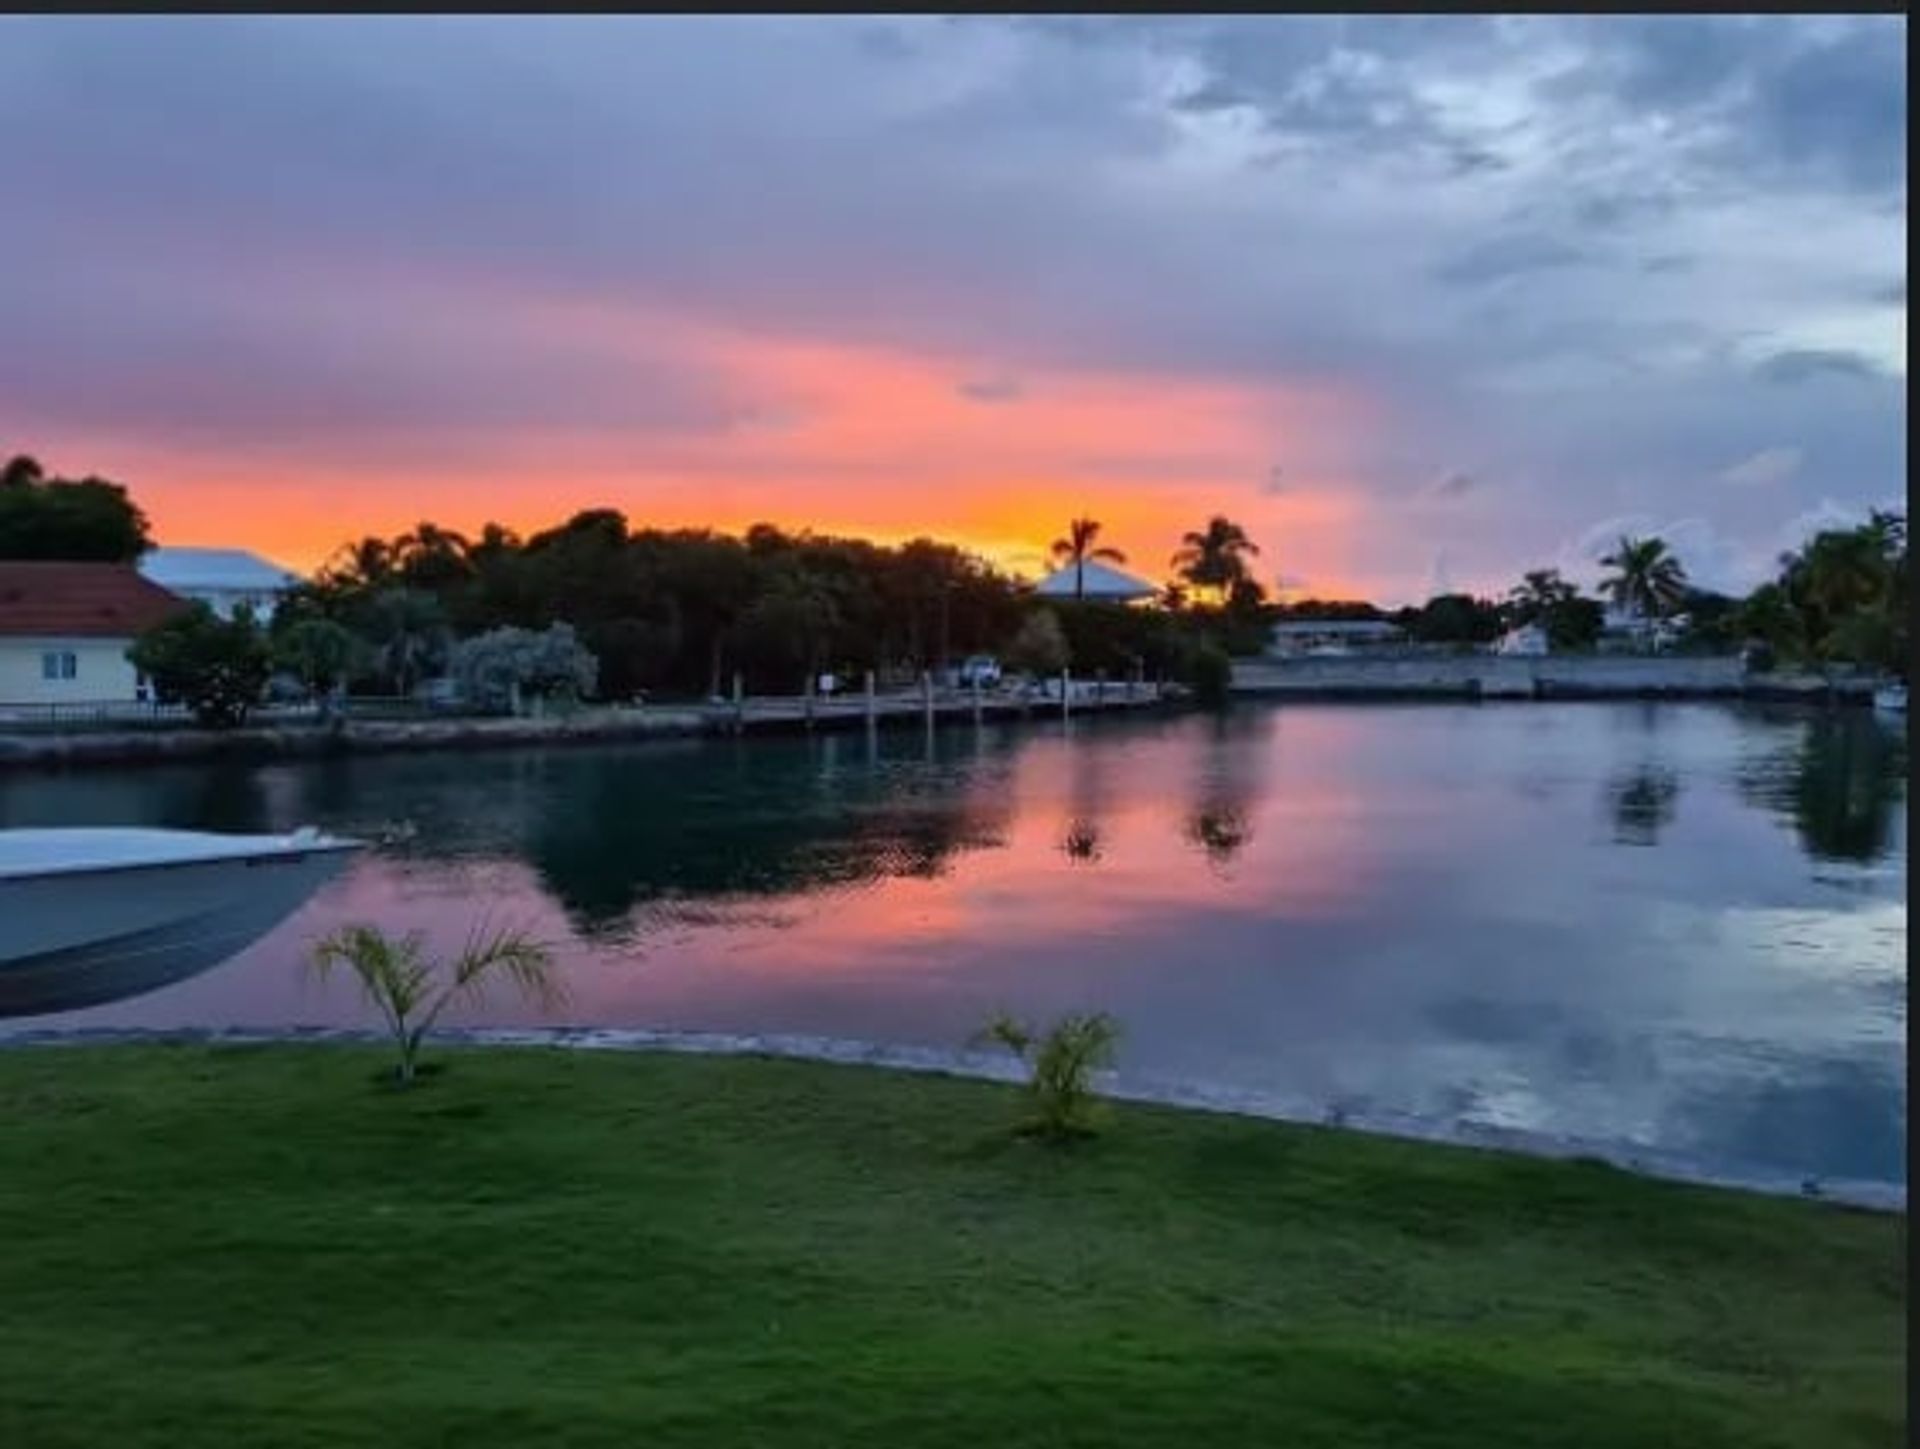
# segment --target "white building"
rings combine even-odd
[[[206,602],[220,617],[230,617],[238,604],[249,604],[262,625],[269,620],[282,595],[303,581],[300,576],[243,549],[163,547],[153,549],[139,562],[142,575],[181,597]]]
[[[134,638],[182,606],[183,601],[127,565],[89,562],[0,561],[0,716],[11,705],[134,703],[140,696],[140,680],[124,653]]]
[[[1382,619],[1361,620],[1347,619],[1284,619],[1273,627],[1268,652],[1278,658],[1317,655],[1343,655],[1370,649],[1390,648],[1405,643],[1405,631],[1390,621]]]
[[[1051,574],[1035,587],[1035,594],[1044,598],[1109,602],[1134,602],[1152,598],[1159,592],[1152,584],[1095,560],[1087,560],[1078,565],[1070,563]]]
[[[1546,630],[1536,624],[1528,624],[1511,629],[1496,641],[1493,652],[1499,655],[1525,657],[1540,657],[1550,653],[1550,641]]]

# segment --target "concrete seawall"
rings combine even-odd
[[[527,718],[435,718],[411,721],[340,719],[329,725],[302,723],[214,731],[185,726],[163,728],[55,730],[0,735],[0,774],[18,770],[242,760],[304,759],[365,754],[604,743],[733,734],[785,734],[865,728],[870,722],[864,702],[760,698],[746,700],[737,712],[732,706],[593,708],[567,715]],[[1075,694],[1072,714],[1163,708],[1158,692],[1110,686],[1099,694]],[[989,721],[1059,718],[1059,700],[988,695],[979,702],[978,716]],[[870,723],[885,728],[924,725],[929,713],[924,698],[895,696],[877,698]],[[972,698],[936,697],[930,715],[936,723],[971,721],[977,712]]]
[[[1231,688],[1236,695],[1313,698],[1573,699],[1578,698],[1709,698],[1799,701],[1818,703],[1870,703],[1873,685],[1864,677],[1774,673],[1748,674],[1736,657],[1550,656],[1535,658],[1482,655],[1237,661]]]

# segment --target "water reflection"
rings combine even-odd
[[[1266,775],[1265,748],[1274,745],[1278,716],[1269,711],[1241,710],[1217,715],[1206,723],[1203,748],[1199,753],[1194,803],[1185,818],[1183,836],[1200,849],[1215,871],[1224,871],[1253,839],[1252,820]]]
[[[1826,711],[1809,719],[1774,716],[1785,738],[1777,747],[1745,765],[1738,776],[1741,793],[1751,801],[1790,819],[1810,854],[1825,860],[1869,862],[1883,858],[1893,846],[1893,830],[1905,796],[1907,767],[1905,735],[1864,710]]]
[[[1899,1178],[1904,1112],[1904,742],[1861,712],[1571,703],[1501,707],[1288,705],[1205,717],[1054,721],[804,738],[0,778],[0,824],[122,822],[253,830],[311,823],[357,835],[408,826],[256,947],[200,978],[45,1024],[261,1024],[360,1020],[355,1001],[297,987],[296,962],[315,933],[361,918],[456,947],[479,914],[495,913],[558,943],[572,999],[569,1022],[860,1036],[951,1047],[997,1005],[1035,1015],[1106,1008],[1126,1022],[1128,1071],[1242,1084],[1317,1108],[1334,1101],[1692,1150],[1720,1163]],[[532,1013],[504,999],[461,1020],[512,1025]]]
[[[1611,780],[1608,786],[1616,842],[1648,847],[1658,844],[1661,831],[1672,823],[1680,790],[1678,778],[1671,769],[1655,765],[1644,765]]]

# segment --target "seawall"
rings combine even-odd
[[[931,707],[917,694],[877,698],[870,718],[863,698],[808,702],[799,698],[749,698],[737,709],[731,705],[592,708],[541,717],[503,718],[443,717],[406,721],[339,718],[330,724],[302,723],[253,726],[217,732],[187,725],[158,728],[42,730],[0,734],[0,771],[240,760],[304,759],[363,754],[604,743],[729,734],[786,734],[833,730],[923,725],[930,715],[939,723],[989,719],[1057,718],[1063,708],[1058,700],[984,695],[976,707],[971,697],[937,696]],[[1152,688],[1078,686],[1070,707],[1072,714],[1162,708],[1166,704]]]
[[[1549,656],[1533,658],[1484,655],[1364,657],[1242,660],[1235,663],[1232,690],[1236,695],[1309,698],[1570,699],[1645,698],[1738,699],[1859,704],[1871,703],[1872,683],[1866,676],[1746,672],[1737,657],[1665,656]]]

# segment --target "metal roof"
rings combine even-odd
[[[227,548],[163,547],[153,549],[140,562],[141,573],[163,586],[178,589],[227,589],[245,591],[272,591],[291,587],[301,581],[298,575],[247,550]]]
[[[1154,585],[1095,560],[1087,560],[1080,566],[1084,573],[1084,588],[1082,596],[1088,599],[1117,600],[1145,599],[1159,592]],[[1076,594],[1076,565],[1068,564],[1047,577],[1036,586],[1036,595],[1052,598],[1074,598]]]

